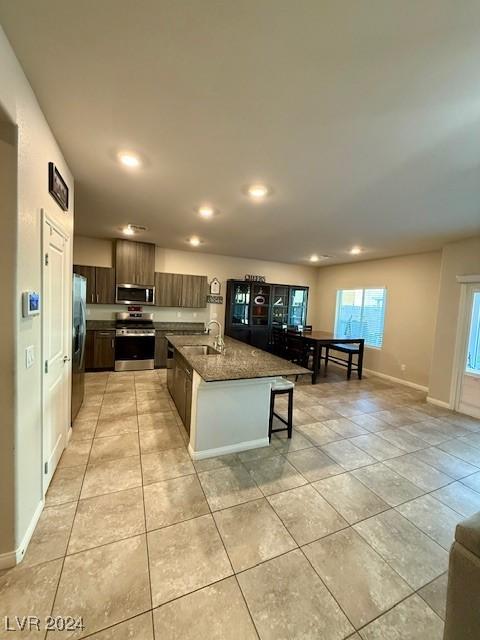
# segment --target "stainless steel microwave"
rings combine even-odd
[[[147,286],[131,284],[117,284],[116,289],[116,304],[130,304],[153,305],[155,304],[155,286]]]

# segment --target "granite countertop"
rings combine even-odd
[[[225,336],[225,353],[217,355],[192,355],[185,352],[181,347],[188,345],[205,345],[214,346],[214,337],[207,335],[174,335],[166,337],[192,368],[207,382],[246,379],[281,376],[307,374],[311,375],[311,371],[264,351]]]
[[[196,331],[200,330],[203,331],[204,327],[204,322],[154,322],[153,325],[156,330],[169,331],[169,330],[173,331],[192,330]],[[110,320],[87,320],[87,324],[86,326],[87,330],[112,330],[116,329],[116,322],[114,319]]]

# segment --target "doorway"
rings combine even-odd
[[[42,334],[44,370],[43,379],[43,490],[45,494],[62,453],[67,443],[67,436],[70,425],[70,354],[71,350],[69,324],[71,316],[69,310],[70,298],[69,289],[71,284],[69,264],[70,242],[68,235],[43,212],[43,243],[43,315]]]
[[[460,412],[480,419],[480,283],[470,285],[465,285],[463,309],[466,311],[462,315],[464,319],[463,340],[463,346],[460,363],[456,397],[455,409]]]

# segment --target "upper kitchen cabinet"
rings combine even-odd
[[[96,268],[93,266],[73,265],[73,272],[78,275],[85,277],[87,282],[86,285],[86,303],[88,304],[95,303],[96,299],[96,276],[95,272]]]
[[[98,304],[115,304],[115,269],[111,268],[95,267],[95,302]]]
[[[155,273],[155,284],[156,306],[165,307],[181,307],[182,293],[182,274],[164,273]]]
[[[116,280],[117,284],[132,284],[139,285],[154,286],[155,282],[155,244],[136,242],[125,240],[116,240]]]
[[[207,276],[201,276],[167,273],[155,273],[156,302],[156,306],[167,307],[202,308],[206,307],[206,298],[208,290],[208,285]]]
[[[73,269],[74,273],[85,277],[87,281],[86,294],[86,304],[113,304],[115,301],[115,270],[111,268],[78,265],[74,265]]]
[[[181,306],[187,308],[202,308],[206,307],[206,298],[208,290],[208,282],[206,276],[182,275]]]

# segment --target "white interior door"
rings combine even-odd
[[[69,424],[69,368],[70,360],[69,355],[70,347],[68,339],[69,333],[67,328],[70,317],[68,310],[69,299],[67,286],[68,240],[52,224],[45,216],[43,223],[43,354],[44,365],[43,388],[43,489],[45,493],[65,446]]]
[[[467,298],[467,312],[469,321],[467,335],[465,354],[461,376],[458,407],[458,411],[475,417],[480,418],[480,285],[477,285],[468,287]]]

